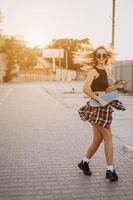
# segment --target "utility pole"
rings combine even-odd
[[[113,2],[112,7],[112,46],[114,49],[115,43],[115,0],[112,0],[112,4]]]
[[[66,66],[66,70],[68,70],[68,53],[66,49],[65,52],[65,56],[66,60],[65,58],[66,62],[65,60]]]

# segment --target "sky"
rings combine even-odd
[[[54,39],[63,38],[75,38],[79,39],[86,38],[90,38],[92,45],[95,47],[103,44],[103,45],[107,46],[111,43],[112,25],[112,0],[0,0],[0,9],[4,17],[4,21],[0,24],[0,28],[4,34],[13,35],[18,37],[23,38],[32,46],[39,45],[42,47],[46,45]],[[133,59],[133,25],[132,27],[133,19],[133,0],[116,0],[116,11],[115,48],[118,55],[117,59],[128,60]]]

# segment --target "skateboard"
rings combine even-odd
[[[114,91],[106,93],[100,96],[100,98],[107,102],[108,103],[112,102],[114,100],[118,99],[119,95],[118,91],[116,90],[114,90]],[[99,107],[102,106],[98,103],[100,102],[95,101],[97,100],[92,99],[89,101],[89,105],[93,107]]]

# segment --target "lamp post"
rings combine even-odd
[[[69,66],[69,51],[70,47],[68,45],[66,52],[65,50],[66,63],[66,70],[68,70]]]
[[[66,49],[65,52],[65,59],[66,67],[66,71],[68,68],[68,53]]]
[[[115,42],[115,0],[112,0],[112,4],[113,2],[112,7],[112,43],[111,43],[113,48],[114,48]]]
[[[61,70],[61,46],[59,46],[59,67]]]

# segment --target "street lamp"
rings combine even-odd
[[[113,1],[112,4],[113,2],[112,7],[112,43],[111,43],[113,48],[114,48],[115,42],[115,0],[111,0]]]
[[[69,51],[70,47],[68,45],[66,52],[65,50],[66,63],[66,70],[68,70],[69,66]]]

